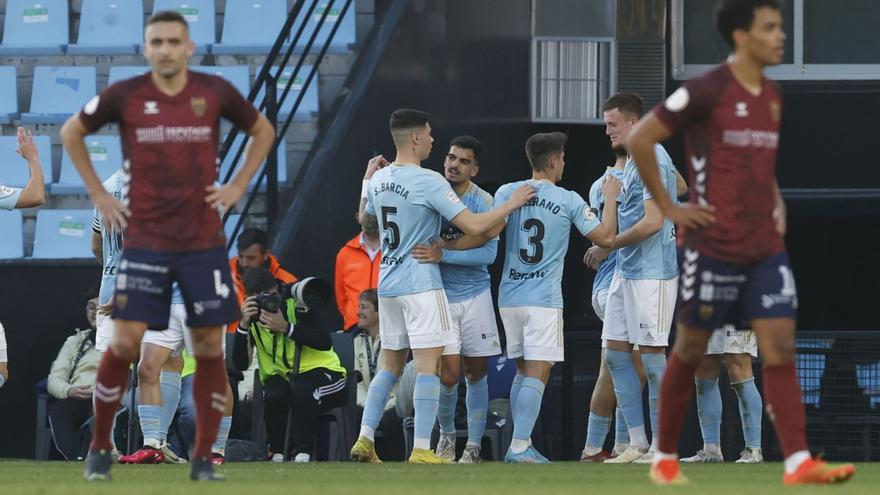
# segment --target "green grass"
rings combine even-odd
[[[68,495],[112,493],[120,495],[195,495],[199,494],[224,495],[305,495],[309,494],[332,495],[423,495],[464,495],[474,493],[489,495],[515,495],[592,494],[611,495],[668,493],[684,494],[740,495],[836,493],[847,494],[876,494],[880,485],[880,464],[857,464],[857,476],[844,486],[785,488],[781,482],[782,466],[776,462],[759,465],[738,465],[734,464],[685,466],[685,472],[692,482],[686,487],[654,488],[647,479],[647,467],[634,465],[616,466],[592,465],[564,462],[545,466],[486,463],[476,466],[413,466],[400,463],[387,463],[379,466],[348,463],[325,463],[306,465],[259,463],[240,463],[226,465],[220,469],[230,478],[226,483],[196,484],[187,479],[187,466],[113,466],[113,483],[87,483],[82,480],[83,463],[73,463],[0,460],[0,492],[4,495],[31,494],[63,494]]]

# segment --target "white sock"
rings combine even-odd
[[[421,449],[425,450],[430,449],[430,438],[415,438],[413,446],[414,449]]]
[[[628,446],[628,444],[626,443],[619,442],[615,442],[614,446],[612,450],[614,452],[615,452],[619,453],[624,451]]]
[[[513,438],[510,447],[511,451],[516,454],[522,453],[524,451],[528,448],[530,444],[530,440],[523,440]]]
[[[720,453],[721,452],[721,448],[720,444],[712,443],[704,443],[703,450],[706,452],[716,453]]]
[[[628,429],[630,436],[630,446],[644,450],[648,449],[650,445],[647,440],[645,429],[643,424],[643,426],[634,427]]]
[[[481,447],[481,445],[477,443],[469,441],[466,443],[466,447],[468,447],[480,449]]]
[[[804,461],[811,459],[811,455],[809,451],[805,450],[796,452],[789,456],[784,460],[784,468],[786,474],[793,474]]]
[[[144,440],[144,446],[159,450],[162,446],[162,444],[161,440],[153,438],[148,438]]]
[[[598,454],[602,450],[601,447],[597,447],[585,446],[582,453],[585,455],[590,456]]]
[[[371,441],[374,441],[375,428],[362,424],[361,427],[359,436],[365,437]]]

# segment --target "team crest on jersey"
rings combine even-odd
[[[585,206],[583,210],[583,215],[586,221],[587,220],[591,220],[596,219],[596,215],[593,211],[589,206]]]
[[[192,111],[196,117],[202,117],[206,114],[207,110],[207,100],[203,97],[192,97],[190,102]]]
[[[121,310],[125,309],[127,305],[127,294],[116,294],[113,299],[113,303],[115,307]]]
[[[460,202],[460,198],[458,196],[454,191],[451,190],[447,192],[447,198],[451,203],[456,204]]]
[[[11,188],[7,186],[0,184],[0,197],[5,197],[10,196],[14,193],[14,189]]]
[[[701,304],[698,310],[699,315],[700,319],[704,320],[709,320],[712,316],[714,312],[714,307],[709,304]]]
[[[769,104],[770,112],[773,122],[779,122],[781,116],[781,112],[780,105],[777,101],[771,101]]]

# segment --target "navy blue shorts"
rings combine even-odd
[[[685,248],[680,251],[681,276],[679,286],[678,315],[679,321],[689,326],[710,330],[720,328],[726,324],[732,324],[741,329],[751,328],[751,320],[767,318],[796,318],[798,301],[794,278],[786,251],[774,255],[755,265],[736,265],[711,258],[692,249]]]
[[[199,327],[225,325],[240,318],[240,311],[237,304],[225,249],[220,247],[209,250],[184,252],[163,252],[139,249],[124,248],[118,267],[112,316],[116,319],[145,322],[150,329],[163,330],[168,328],[173,281],[178,283],[185,302],[188,327]]]

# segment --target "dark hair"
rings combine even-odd
[[[245,270],[242,278],[246,294],[251,295],[268,290],[276,286],[277,282],[275,278],[269,270],[264,267],[256,267]]]
[[[450,147],[455,146],[465,149],[471,150],[477,163],[479,163],[483,148],[482,143],[474,137],[466,135],[454,137],[450,143]]]
[[[545,169],[551,156],[557,154],[562,153],[568,137],[563,132],[552,132],[550,133],[540,133],[532,135],[527,141],[525,147],[526,154],[533,170],[537,171],[541,171]]]
[[[642,117],[644,110],[644,103],[642,98],[638,94],[629,92],[620,92],[610,97],[604,104],[602,110],[604,113],[616,109],[622,113],[624,112],[633,114],[640,118]]]
[[[182,24],[188,31],[189,25],[183,15],[176,11],[170,10],[156,12],[147,19],[146,26],[161,22],[176,22]]]
[[[407,130],[419,127],[423,127],[428,124],[430,118],[428,113],[419,110],[411,109],[398,109],[393,112],[390,118],[389,126],[392,133],[398,131]]]
[[[84,297],[84,302],[87,303],[92,299],[99,297],[99,291],[98,287],[92,286],[85,292]]]
[[[716,25],[719,32],[730,48],[735,48],[733,38],[733,32],[738,29],[749,31],[754,21],[755,10],[762,7],[768,7],[775,10],[780,11],[782,7],[782,0],[720,0],[716,7]]]
[[[376,310],[378,310],[378,302],[377,289],[367,289],[361,292],[359,298],[361,301],[365,301],[373,305]]]
[[[256,228],[247,228],[242,231],[237,240],[236,245],[238,250],[241,251],[247,249],[256,244],[260,245],[264,252],[268,247],[268,235],[266,231]]]

